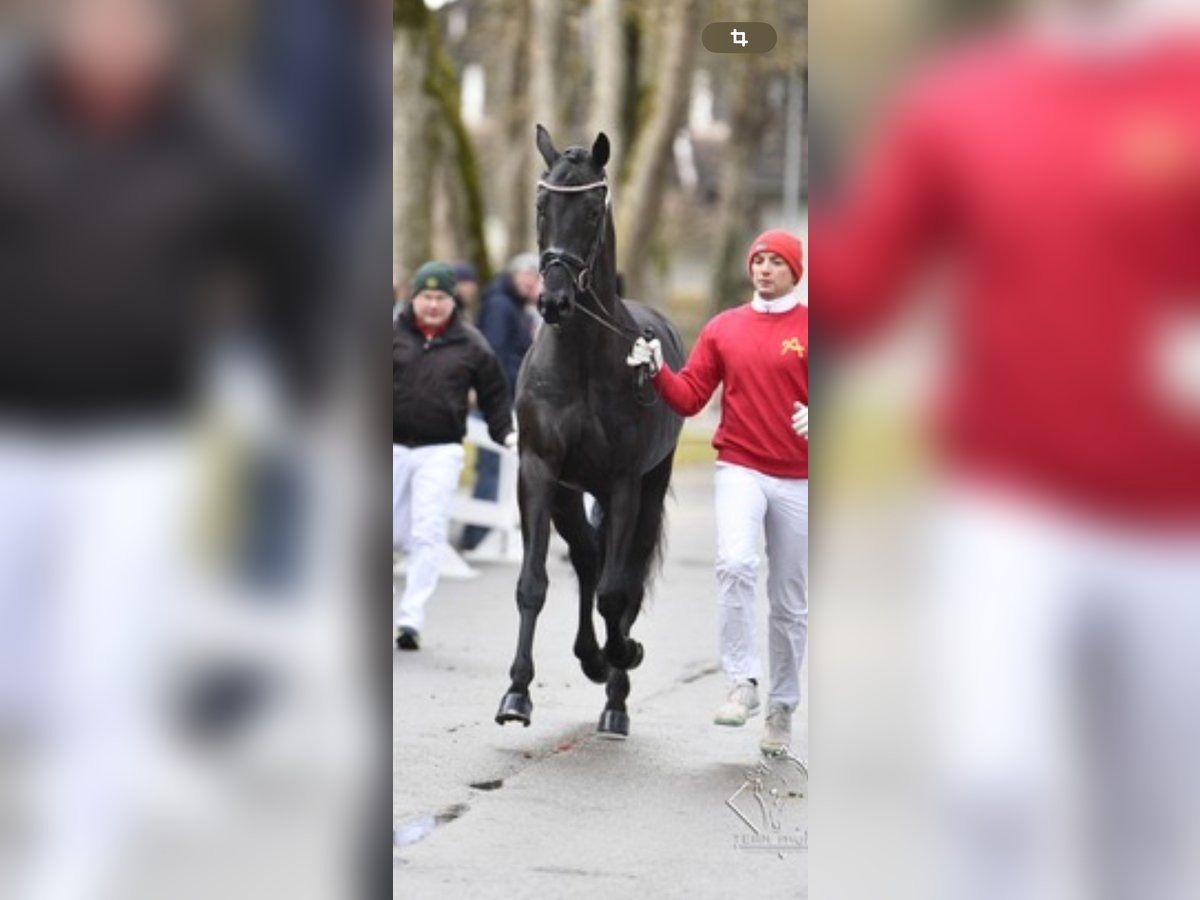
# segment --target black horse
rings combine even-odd
[[[648,331],[661,340],[666,361],[678,370],[684,357],[681,339],[669,321],[654,309],[617,297],[614,235],[610,190],[604,168],[610,153],[608,138],[601,132],[590,150],[577,146],[558,152],[545,128],[537,126],[537,146],[548,168],[537,186],[537,224],[543,286],[539,307],[546,323],[526,357],[518,379],[516,406],[520,446],[519,498],[525,553],[516,593],[521,628],[508,691],[502,700],[495,721],[530,723],[533,633],[549,587],[545,563],[552,523],[567,542],[579,585],[579,625],[573,650],[589,680],[607,684],[607,703],[597,728],[601,735],[620,738],[628,735],[628,674],[643,659],[642,645],[630,638],[661,543],[665,499],[682,420],[655,397],[644,370],[633,370],[624,362],[634,340]],[[606,626],[606,641],[602,652],[593,625],[593,596]],[[585,514],[582,491],[598,501],[591,522]]]

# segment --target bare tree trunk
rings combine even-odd
[[[490,278],[491,270],[484,234],[484,208],[479,168],[473,144],[461,116],[458,75],[435,30],[431,32],[433,69],[430,80],[430,89],[442,121],[440,130],[446,135],[449,152],[446,156],[445,177],[448,205],[447,216],[454,243],[452,257],[469,260],[482,280]]]
[[[770,110],[765,100],[772,69],[763,59],[751,58],[735,58],[740,64],[731,68],[735,81],[731,106],[730,135],[722,155],[716,237],[712,257],[714,261],[710,290],[711,313],[746,301],[750,290],[744,254],[756,231],[761,205],[754,186],[754,163],[770,120]],[[762,11],[761,3],[741,4],[737,13],[749,21]]]
[[[690,91],[694,49],[697,44],[698,0],[677,0],[669,5],[669,14],[663,18],[659,63],[656,73],[653,103],[649,119],[634,144],[627,182],[619,194],[618,229],[619,266],[624,273],[627,292],[630,296],[639,296],[650,249],[650,241],[658,222],[675,135],[683,123]]]
[[[524,139],[532,146],[535,124],[541,123],[562,146],[564,142],[562,135],[558,85],[559,73],[559,50],[564,39],[565,23],[565,6],[562,0],[531,0],[531,8],[533,37],[531,49],[532,74],[531,83],[531,113]],[[524,181],[524,202],[530,211],[525,232],[519,236],[521,249],[532,249],[536,244],[536,235],[532,212],[534,204],[534,186],[544,167],[541,156],[531,152],[527,158],[526,177]]]
[[[533,203],[527,179],[533,145],[533,133],[528,92],[530,65],[528,45],[529,0],[510,0],[501,12],[505,14],[504,25],[494,61],[497,73],[498,108],[503,111],[499,124],[500,142],[492,159],[499,168],[494,197],[504,225],[505,242],[501,250],[501,263],[522,247],[526,237],[534,229],[531,223]]]
[[[431,70],[430,15],[422,0],[393,0],[393,269],[400,278],[407,279],[417,267],[431,256],[432,196],[437,147],[432,139],[435,108],[427,90]]]
[[[628,150],[635,142],[638,129],[638,110],[642,89],[641,68],[646,55],[643,50],[644,42],[645,18],[639,11],[635,0],[625,0],[622,9],[622,24],[623,88],[620,100],[620,143],[623,151],[618,167],[608,167],[619,183],[624,184],[628,176],[629,162]]]
[[[604,131],[610,139],[610,159],[607,168],[610,173],[620,173],[621,159],[625,149],[622,122],[622,104],[625,93],[625,39],[622,0],[594,0],[593,7],[595,33],[592,78],[592,100],[584,140],[592,140],[598,132]]]

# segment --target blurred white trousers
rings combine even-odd
[[[104,880],[126,842],[137,813],[139,783],[153,748],[153,722],[163,640],[179,592],[194,459],[183,434],[166,430],[71,439],[6,430],[0,432],[0,729],[28,741],[34,804],[33,849],[16,896],[39,900],[104,897]]]
[[[396,612],[395,627],[422,630],[426,606],[437,587],[442,557],[448,536],[450,509],[463,467],[464,451],[462,444],[456,443],[411,448],[393,444],[392,497],[393,546],[409,554],[405,589]]]
[[[933,659],[936,736],[934,770],[942,784],[945,897],[991,900],[1059,900],[1100,897],[1116,900],[1179,900],[1200,896],[1200,534],[1138,534],[1059,514],[1004,494],[959,492],[943,506],[937,542]]]
[[[732,680],[759,679],[761,667],[755,624],[755,603],[759,562],[758,549],[760,535],[765,531],[768,568],[767,591],[770,606],[768,618],[768,646],[770,666],[769,702],[794,710],[801,699],[799,674],[807,644],[808,594],[808,479],[791,479],[768,476],[738,465],[718,463],[714,478],[717,539],[718,622],[722,669]]]

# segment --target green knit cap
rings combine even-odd
[[[455,297],[456,279],[450,267],[443,263],[430,261],[424,264],[418,268],[411,281],[411,290],[410,297],[414,297],[423,290],[438,290]]]

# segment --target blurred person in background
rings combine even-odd
[[[173,624],[195,583],[189,531],[200,491],[195,425],[216,345],[236,331],[274,364],[274,374],[291,400],[310,402],[323,372],[316,325],[323,281],[321,246],[300,190],[276,151],[235,99],[202,86],[195,48],[185,27],[191,6],[164,0],[71,0],[29,8],[30,29],[10,43],[0,99],[0,289],[5,325],[0,332],[0,732],[29,744],[34,828],[25,865],[4,868],[18,898],[108,897],[163,759],[160,729]]]
[[[402,311],[405,303],[406,293],[404,281],[400,273],[394,271],[392,285],[392,311],[391,315],[393,324],[394,324]]]
[[[797,287],[804,272],[802,243],[790,233],[773,229],[757,237],[750,246],[746,266],[755,291],[751,300],[713,318],[702,330],[684,368],[678,374],[663,365],[660,341],[638,338],[626,362],[631,366],[649,365],[658,393],[678,415],[693,416],[705,407],[718,387],[723,386],[721,420],[713,440],[718,453],[715,487],[720,654],[722,667],[730,682],[729,694],[713,718],[716,725],[740,727],[761,710],[757,687],[761,672],[755,621],[759,537],[765,527],[768,573],[770,682],[766,723],[759,747],[767,755],[783,754],[790,745],[792,716],[800,701],[800,670],[807,643],[808,574],[808,316]]]
[[[542,287],[538,260],[535,255],[526,253],[513,257],[504,272],[493,280],[484,295],[478,321],[478,327],[499,359],[507,381],[510,399],[515,398],[516,379],[522,362],[532,343],[536,328],[530,312],[536,313],[536,303]],[[498,496],[500,473],[500,456],[495,451],[479,448],[476,461],[476,478],[473,494],[474,498],[495,501]],[[467,551],[476,548],[491,529],[468,524],[460,540],[460,549]]]
[[[480,313],[480,291],[478,279],[474,268],[468,263],[459,261],[451,266],[456,282],[456,293],[463,311],[469,320],[476,320]]]
[[[944,799],[945,897],[1036,898],[1080,895],[1153,900],[1199,895],[1194,839],[1200,828],[1197,710],[1200,706],[1200,236],[1200,47],[1195,6],[1158,0],[1090,2],[1039,2],[1023,26],[979,36],[928,66],[895,101],[843,191],[811,201],[811,235],[822,259],[810,282],[815,328],[830,342],[864,338],[888,325],[918,276],[937,261],[950,263],[956,303],[948,310],[949,357],[936,399],[942,483],[936,517],[933,648],[938,736],[936,765]]]
[[[473,389],[487,420],[491,438],[513,450],[518,442],[512,422],[512,402],[503,369],[480,332],[463,320],[456,300],[453,271],[445,264],[429,261],[413,275],[410,296],[393,330],[393,545],[409,553],[406,586],[397,608],[395,642],[399,650],[418,651],[426,606],[437,587],[441,559],[448,535],[450,507],[462,469],[469,395]]]

